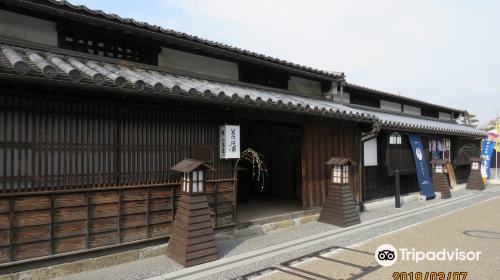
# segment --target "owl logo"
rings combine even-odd
[[[421,160],[422,160],[422,153],[420,149],[421,148],[417,148],[415,152],[418,159]]]

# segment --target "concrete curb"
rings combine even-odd
[[[161,245],[153,246],[135,250],[93,258],[67,263],[45,267],[37,269],[8,274],[4,275],[0,275],[0,280],[43,280],[56,278],[70,275],[82,272],[95,270],[116,265],[149,258],[165,255],[167,244],[163,244]]]
[[[395,202],[395,198],[393,197],[392,197],[380,200],[371,202],[369,202],[363,205],[364,211],[370,211],[382,208],[390,207],[394,207]],[[418,192],[416,193],[412,193],[401,196],[400,200],[401,204],[402,205],[408,202],[419,201],[420,194]],[[466,185],[465,183],[457,185],[454,189],[450,189],[451,193],[456,192],[465,189]],[[441,197],[437,197],[438,200]]]
[[[246,228],[238,229],[234,229],[234,230],[216,233],[216,240],[217,242],[239,238],[262,234],[272,231],[285,228],[317,221],[319,217],[319,214],[312,215],[288,220],[259,225],[252,225]]]

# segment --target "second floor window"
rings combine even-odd
[[[260,85],[275,88],[284,89],[288,89],[288,82],[290,78],[288,74],[283,72],[277,71],[273,69],[262,68],[249,66],[245,65],[241,65],[239,70],[240,74],[240,81],[248,83]]]
[[[129,35],[122,34],[118,31],[114,31],[77,24],[65,23],[58,24],[59,47],[75,51],[96,55],[152,65],[157,65],[160,47],[151,40],[147,38],[136,36],[131,34]]]
[[[375,98],[372,98],[365,96],[355,94],[351,94],[350,97],[350,103],[369,107],[380,108],[380,100]]]

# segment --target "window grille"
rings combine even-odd
[[[380,108],[380,100],[375,98],[371,98],[366,96],[363,96],[355,94],[351,94],[350,97],[350,103],[369,107]]]
[[[58,24],[59,47],[71,50],[100,56],[120,59],[140,63],[154,65],[158,65],[158,55],[160,51],[160,46],[153,41],[146,38],[130,35],[125,36],[116,31],[113,31],[81,25],[68,23],[68,24]]]
[[[240,66],[239,73],[240,81],[248,83],[260,85],[275,88],[284,89],[288,89],[288,81],[290,78],[287,73],[274,70],[274,69],[261,68],[248,66]]]

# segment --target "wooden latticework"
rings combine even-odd
[[[191,147],[198,145],[208,146],[214,157],[213,165],[218,171],[206,171],[206,197],[212,222],[216,228],[235,224],[235,193],[235,160],[220,161],[219,156],[218,126],[222,124],[235,122],[232,114],[194,110],[169,108],[147,105],[52,96],[44,94],[12,94],[5,91],[0,94],[0,267],[27,261],[80,253],[169,237],[181,194],[181,175],[169,169],[182,159],[191,157]]]
[[[185,267],[188,267],[218,259],[218,252],[208,206],[206,196],[203,194],[194,196],[182,195],[179,204],[175,218],[172,232],[167,249],[167,256]]]
[[[441,194],[441,199],[447,199],[451,198],[451,196],[450,185],[446,174],[442,173],[435,173],[433,177],[433,187],[435,192],[440,192]]]
[[[346,227],[361,223],[359,215],[356,209],[356,206],[349,187],[348,185],[331,184],[328,194],[318,221],[321,222],[341,227]]]

